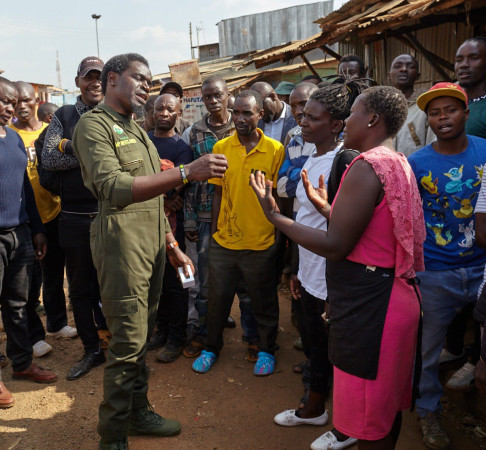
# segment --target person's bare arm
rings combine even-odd
[[[190,266],[193,274],[195,273],[195,269],[191,259],[181,250],[179,246],[177,246],[171,249],[167,247],[167,255],[171,264],[176,270],[181,266],[186,277],[189,276],[187,266]],[[175,238],[171,232],[166,233],[166,243],[167,245],[175,241]]]
[[[476,244],[481,248],[486,248],[486,213],[475,213],[475,234]]]
[[[215,185],[215,190],[212,201],[211,218],[211,235],[217,232],[218,228],[217,227],[218,220],[220,211],[222,194],[222,186]]]
[[[271,182],[265,182],[265,177],[260,173],[251,176],[251,183],[267,218],[271,222],[291,239],[310,251],[332,260],[343,260],[356,245],[371,219],[377,201],[382,191],[382,185],[371,166],[365,161],[360,160],[355,163],[349,171],[342,185],[340,193],[335,202],[331,221],[327,232],[302,225],[280,214],[271,193]]]

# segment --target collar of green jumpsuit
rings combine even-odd
[[[133,122],[131,116],[126,116],[119,113],[110,107],[106,105],[102,104],[104,105],[98,105],[96,109],[104,111],[115,121],[131,126]]]

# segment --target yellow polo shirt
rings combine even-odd
[[[37,171],[37,161],[34,143],[42,132],[49,124],[44,123],[40,129],[33,131],[27,131],[18,129],[13,125],[9,125],[9,127],[18,133],[22,139],[26,149],[28,160],[27,171],[34,193],[36,205],[43,224],[49,222],[55,218],[60,213],[60,197],[51,193],[40,185],[38,172]]]
[[[212,236],[220,245],[226,248],[236,250],[265,250],[273,244],[275,239],[275,228],[266,218],[254,192],[249,183],[250,175],[252,171],[260,170],[266,174],[266,178],[273,181],[274,188],[277,184],[278,171],[285,157],[284,146],[278,141],[265,136],[259,128],[260,140],[256,147],[247,153],[245,147],[240,143],[237,133],[214,144],[212,154],[224,154],[228,161],[228,167],[223,178],[210,178],[209,183],[222,186],[222,197],[220,211],[218,219],[218,231]]]

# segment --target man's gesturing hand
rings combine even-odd
[[[222,178],[229,165],[225,156],[220,154],[211,154],[209,155],[205,155],[189,164],[185,165],[186,175],[189,181],[205,181],[211,178]]]

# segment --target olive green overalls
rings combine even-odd
[[[145,361],[147,337],[153,332],[158,302],[161,293],[165,258],[165,234],[171,231],[164,213],[162,195],[141,203],[133,203],[132,186],[134,177],[154,174],[160,172],[160,162],[156,149],[144,131],[130,118],[125,117],[103,104],[82,116],[77,125],[73,139],[73,145],[80,164],[85,185],[99,201],[99,212],[91,227],[91,247],[94,264],[97,270],[103,309],[112,338],[109,345],[108,358],[104,373],[104,398],[99,410],[98,432],[105,441],[121,440],[127,436],[128,420],[131,411],[147,405],[148,371]]]

